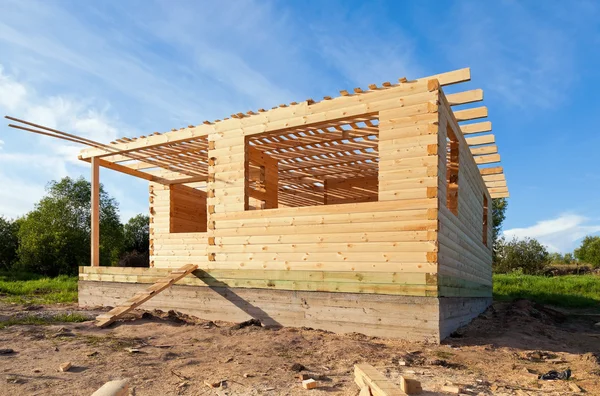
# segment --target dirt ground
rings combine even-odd
[[[89,395],[108,380],[128,378],[134,395],[358,395],[360,389],[353,383],[353,364],[370,363],[394,381],[401,375],[421,380],[425,395],[438,395],[443,385],[452,383],[460,386],[464,395],[564,395],[577,393],[577,387],[589,395],[600,395],[600,329],[598,312],[560,312],[523,300],[511,303],[496,303],[470,325],[458,331],[440,345],[436,345],[368,337],[358,334],[339,335],[318,330],[287,328],[273,329],[252,325],[240,328],[231,323],[214,323],[170,313],[140,311],[106,329],[98,329],[90,322],[55,325],[17,325],[0,330],[0,348],[11,348],[15,352],[0,354],[0,395]],[[55,311],[77,311],[92,317],[100,311],[80,311],[76,306],[30,307],[2,304],[0,308],[0,322],[18,315],[47,315]],[[303,369],[319,382],[319,389],[303,390],[294,369]],[[571,369],[571,380],[539,381],[536,376],[552,370],[561,371]],[[59,365],[69,361],[73,366],[68,372],[58,372]],[[219,388],[210,388],[205,382],[222,384]]]

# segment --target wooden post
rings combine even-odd
[[[100,159],[96,157],[92,157],[91,160],[91,266],[100,266],[99,247],[99,228],[100,224],[99,207],[100,194],[99,187],[99,167]]]

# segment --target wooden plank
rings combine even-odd
[[[120,317],[125,314],[136,308],[143,303],[172,285],[179,280],[191,273],[199,267],[197,265],[187,264],[177,270],[173,271],[164,278],[157,281],[156,283],[145,290],[138,293],[133,297],[125,302],[125,304],[116,307],[107,313],[98,316],[95,324],[99,327],[105,327],[112,323]]]
[[[481,175],[489,175],[502,174],[503,172],[503,167],[491,167],[487,168],[480,168],[480,171]]]
[[[483,122],[473,123],[462,125],[460,125],[460,128],[463,134],[465,135],[484,132],[488,132],[492,130],[492,123],[489,121],[485,121]]]
[[[491,155],[486,155],[476,156],[474,157],[476,164],[480,165],[493,163],[497,163],[501,161],[500,155],[498,154],[489,154]]]
[[[498,153],[498,149],[496,145],[490,145],[488,146],[478,147],[474,148],[470,148],[471,154],[475,156],[478,155],[494,154]]]
[[[91,162],[91,266],[100,266],[100,257],[99,253],[100,239],[100,193],[99,169],[100,163],[98,157],[92,157]]]
[[[367,386],[370,390],[373,396],[404,396],[407,394],[399,387],[372,366],[368,364],[356,364],[354,368],[355,381],[360,388]]]
[[[465,139],[468,145],[471,146],[490,144],[496,143],[495,142],[495,136],[492,134],[489,134],[485,135],[467,138]]]
[[[450,105],[452,106],[465,104],[477,102],[483,100],[483,89],[476,89],[474,90],[467,91],[451,94],[447,94],[446,97]]]
[[[488,111],[486,106],[476,107],[476,108],[454,111],[454,115],[457,121],[461,122],[462,121],[467,121],[477,119],[484,118],[488,116]]]

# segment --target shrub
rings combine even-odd
[[[498,273],[503,273],[520,272],[524,274],[534,275],[542,273],[550,261],[547,249],[536,240],[528,238],[518,240],[515,238],[508,242],[504,239],[499,240],[498,244],[497,259],[494,265],[494,271]]]

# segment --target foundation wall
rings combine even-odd
[[[254,318],[259,319],[264,325],[298,327],[309,327],[341,333],[355,332],[373,336],[421,341],[439,342],[439,304],[437,298],[423,297],[395,296],[368,294],[315,292],[216,287],[201,287],[181,285],[175,285],[143,304],[144,309],[174,310],[208,320],[220,320],[230,322],[239,322]],[[137,292],[148,286],[143,284],[112,282],[79,281],[79,306],[114,306],[125,301]]]

